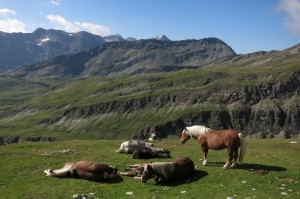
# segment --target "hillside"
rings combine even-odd
[[[214,38],[206,38],[208,39],[194,40],[173,41],[167,40],[159,40],[155,39],[126,42],[112,42],[106,43],[95,48],[72,55],[64,55],[53,58],[35,64],[24,66],[9,73],[14,76],[30,78],[53,77],[81,77],[88,78],[98,76],[134,75],[144,73],[153,73],[174,71],[184,69],[195,69],[215,62],[228,57],[236,56],[235,52],[226,44],[221,40]]]
[[[282,51],[258,52],[242,55],[238,55],[224,42],[216,38],[209,38],[197,40],[171,41],[167,39],[160,40],[156,39],[120,42],[118,35],[107,39],[119,41],[105,43],[97,47],[71,55],[62,55],[34,64],[21,67],[0,76],[0,136],[20,135],[29,136],[47,136],[68,138],[107,138],[111,139],[132,137],[143,138],[148,137],[152,131],[162,138],[173,136],[177,136],[185,125],[203,124],[215,129],[234,128],[241,131],[244,135],[252,135],[256,134],[260,137],[289,137],[300,133],[300,110],[299,106],[300,74],[300,44]]]
[[[185,125],[201,124],[216,129],[234,128],[241,131],[245,135],[252,135],[257,134],[261,137],[288,137],[297,135],[300,131],[300,99],[299,95],[300,85],[300,64],[299,45],[282,51],[262,52],[223,58],[212,64],[208,64],[204,67],[159,73],[143,73],[131,76],[98,76],[87,78],[45,78],[35,79],[15,77],[8,75],[1,75],[1,93],[0,98],[3,103],[0,107],[0,116],[1,136],[19,135],[24,136],[50,136],[64,138],[101,138],[112,139],[137,137],[144,138],[155,132],[162,138],[179,135]]]

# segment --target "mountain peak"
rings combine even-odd
[[[123,37],[119,34],[115,34],[117,35],[112,35],[104,37],[105,41],[108,42],[118,42],[125,41]]]
[[[164,35],[160,35],[158,36],[157,36],[151,39],[153,39],[163,41],[170,41],[170,39],[169,39]]]

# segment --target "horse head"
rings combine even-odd
[[[147,164],[144,168],[144,170],[142,174],[141,179],[143,183],[146,183],[147,180],[153,176],[153,170],[150,164]]]
[[[185,126],[185,128],[182,132],[181,138],[180,142],[183,144],[192,137],[190,136],[189,131]]]

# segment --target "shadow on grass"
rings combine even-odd
[[[190,183],[192,183],[199,180],[204,177],[208,175],[209,174],[205,171],[200,170],[196,170],[194,174],[190,177],[186,179],[182,180],[178,180],[173,182],[169,182],[163,183],[164,182],[157,183],[159,182],[155,183],[158,185],[167,186],[174,186]]]
[[[125,180],[120,176],[117,176],[112,179],[99,181],[96,182],[103,183],[112,184],[119,183]]]
[[[100,180],[90,180],[82,178],[74,177],[73,176],[72,179],[81,180],[85,180],[87,181],[100,183],[111,184],[119,183],[125,180],[120,176],[117,176],[112,179]],[[70,179],[71,177],[54,177],[60,179],[65,179],[69,178]]]
[[[245,163],[241,165],[239,165],[235,168],[233,169],[242,169],[252,171],[264,170],[267,171],[286,171],[287,169],[283,167],[277,166],[268,165],[258,164],[251,164]],[[224,167],[222,166],[226,163],[224,162],[209,162],[207,166],[208,167],[212,166],[213,167]]]
[[[242,165],[240,165],[236,168],[238,169],[242,169],[252,171],[262,170],[271,171],[286,171],[287,169],[283,167],[277,166],[268,165],[256,164],[250,164],[246,163]]]

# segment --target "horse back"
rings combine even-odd
[[[177,180],[183,179],[188,177],[194,173],[195,171],[195,167],[194,163],[190,158],[186,157],[180,157],[173,161],[175,164],[176,165],[174,171],[174,179]]]
[[[223,139],[225,140],[226,146],[230,147],[237,146],[239,147],[241,143],[240,142],[239,131],[232,129],[226,129],[228,130],[224,130],[223,136],[225,137]]]
[[[239,132],[236,130],[230,129],[226,129],[228,130],[217,131],[213,131],[213,130],[208,133],[205,138],[199,139],[199,143],[203,146],[207,145],[208,147],[208,148],[216,150],[221,150],[225,148],[235,146],[239,146],[240,144]]]
[[[107,164],[100,163],[96,163],[91,161],[80,161],[76,163],[75,162],[75,167],[77,171],[83,170],[89,172],[93,173],[97,173],[101,174],[105,172],[109,172],[110,168]]]

